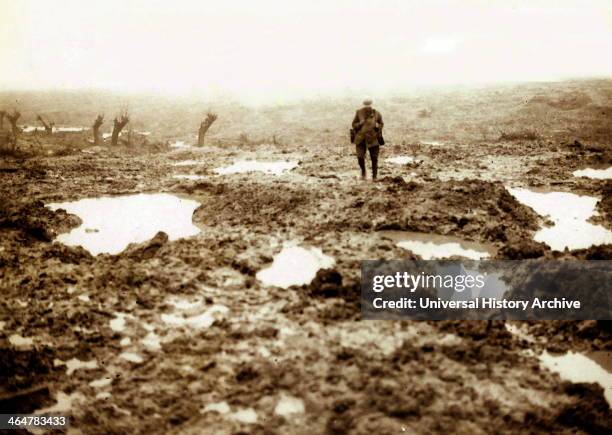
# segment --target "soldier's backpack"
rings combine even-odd
[[[368,116],[367,114],[365,119],[361,121],[362,125],[361,130],[365,133],[375,132],[376,130],[376,112],[373,108],[371,112]]]

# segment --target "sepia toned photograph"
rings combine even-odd
[[[0,434],[298,434],[607,434],[612,432],[612,8],[611,0],[0,0]]]

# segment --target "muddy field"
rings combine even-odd
[[[543,367],[538,357],[542,352],[599,352],[610,371],[611,330],[608,322],[548,322],[544,323],[361,321],[359,301],[360,261],[417,257],[380,234],[384,230],[403,230],[452,236],[491,247],[498,259],[549,258],[612,259],[611,244],[580,250],[554,251],[532,238],[546,220],[511,196],[506,187],[540,188],[601,198],[593,222],[612,230],[611,180],[573,177],[573,170],[611,166],[610,147],[598,142],[548,140],[440,141],[434,144],[408,140],[392,142],[382,148],[379,181],[360,181],[352,145],[261,144],[247,147],[213,144],[200,148],[159,148],[146,153],[124,147],[54,146],[40,137],[38,155],[4,156],[0,166],[0,291],[0,388],[3,407],[24,413],[47,408],[71,414],[73,433],[383,433],[414,432],[511,433],[529,426],[535,432],[603,433],[612,426],[612,413],[599,384],[567,382]],[[163,192],[200,203],[192,218],[200,233],[173,241],[164,233],[115,255],[91,255],[87,250],[54,242],[55,237],[81,225],[80,219],[62,209],[51,211],[46,204],[104,196]],[[286,289],[264,285],[258,277],[287,243],[317,249],[335,260],[332,267],[320,271],[311,283]],[[214,171],[240,160],[295,161],[297,166],[278,175],[256,172],[220,175]],[[399,165],[384,159],[409,155],[414,161]],[[193,159],[195,164],[175,165]]]

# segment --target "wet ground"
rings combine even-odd
[[[611,161],[605,150],[577,150],[568,145],[541,142],[480,144],[440,142],[382,147],[379,182],[361,181],[350,145],[321,149],[264,145],[247,152],[232,147],[199,149],[179,146],[152,155],[98,147],[62,157],[6,159],[1,164],[0,253],[0,378],[0,403],[15,406],[21,413],[53,409],[72,414],[74,433],[277,433],[516,432],[528,425],[536,432],[567,431],[598,433],[610,428],[610,326],[608,322],[443,322],[359,321],[360,260],[415,258],[419,253],[413,234],[433,234],[450,238],[415,239],[439,254],[439,245],[450,244],[449,255],[484,252],[492,259],[571,258],[612,259],[611,245],[554,252],[536,235],[565,222],[519,202],[509,189],[529,189],[535,192],[560,192],[594,198],[595,216],[580,214],[580,224],[597,226],[604,235],[612,230],[610,180],[572,176],[574,171]],[[605,356],[590,360],[603,383],[565,373],[549,356],[568,353]],[[256,162],[277,162],[270,170],[249,162]],[[402,240],[384,236],[401,230]],[[389,162],[386,158],[413,156]]]

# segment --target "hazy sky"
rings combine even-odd
[[[0,0],[0,88],[73,88],[88,87],[173,93],[232,91],[250,98],[286,96],[357,89],[370,93],[397,88],[407,89],[422,85],[554,79],[572,77],[612,75],[612,0],[444,1],[368,1],[308,0],[206,1],[108,0],[98,1],[68,0]]]

